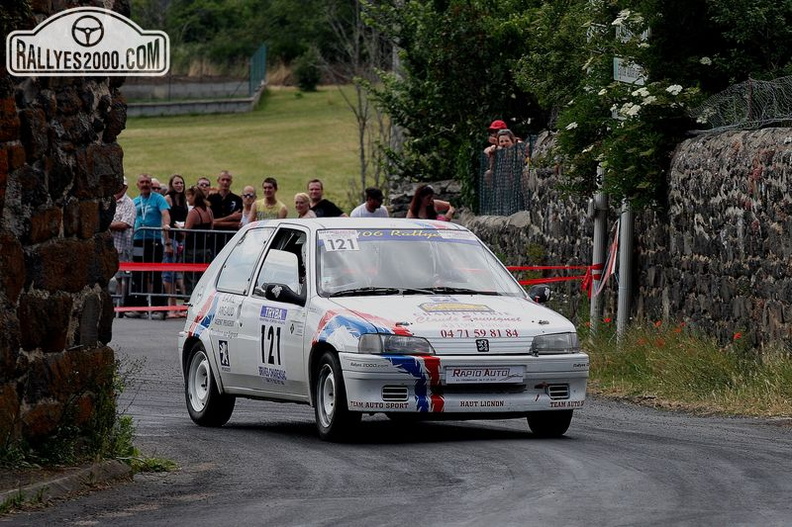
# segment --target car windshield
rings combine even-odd
[[[317,238],[318,270],[318,289],[321,296],[378,296],[402,294],[477,294],[524,296],[524,291],[512,276],[472,233],[460,230],[416,229],[388,229],[340,229],[319,231]]]

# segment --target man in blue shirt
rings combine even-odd
[[[137,179],[137,187],[140,195],[133,199],[136,211],[133,240],[133,262],[162,263],[164,253],[172,253],[173,249],[169,229],[170,221],[169,206],[165,198],[161,194],[151,191],[152,177],[147,174],[140,174]],[[160,272],[143,271],[133,273],[132,278],[130,305],[139,306],[147,306],[146,295],[151,293],[151,304],[157,306],[167,305],[167,300],[163,294],[163,286]],[[158,317],[163,318],[164,312],[158,312]]]

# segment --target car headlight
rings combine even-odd
[[[435,351],[429,342],[424,338],[420,337],[384,334],[365,334],[360,337],[358,344],[358,353],[375,354],[434,355]]]
[[[565,333],[546,334],[534,336],[531,346],[531,353],[535,355],[556,354],[563,354],[576,353],[580,351],[578,338],[576,332],[569,332]]]

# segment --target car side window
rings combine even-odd
[[[286,285],[296,294],[304,297],[305,293],[306,253],[306,243],[307,237],[304,232],[292,229],[282,228],[277,233],[265,257],[255,284],[254,295],[262,296],[267,285],[277,284]]]
[[[261,228],[253,229],[246,233],[244,237],[240,239],[230,253],[218,275],[216,288],[221,291],[242,294],[246,293],[252,275],[257,261],[266,242],[272,235],[274,228]]]

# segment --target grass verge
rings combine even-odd
[[[719,347],[713,340],[690,331],[685,326],[667,327],[659,324],[635,324],[625,334],[618,346],[612,331],[606,326],[595,336],[586,335],[584,330],[579,332],[591,359],[589,392],[659,407],[679,409],[698,413],[772,417],[792,417],[792,356],[788,350],[768,350],[761,353],[744,347],[739,335],[729,347]]]

